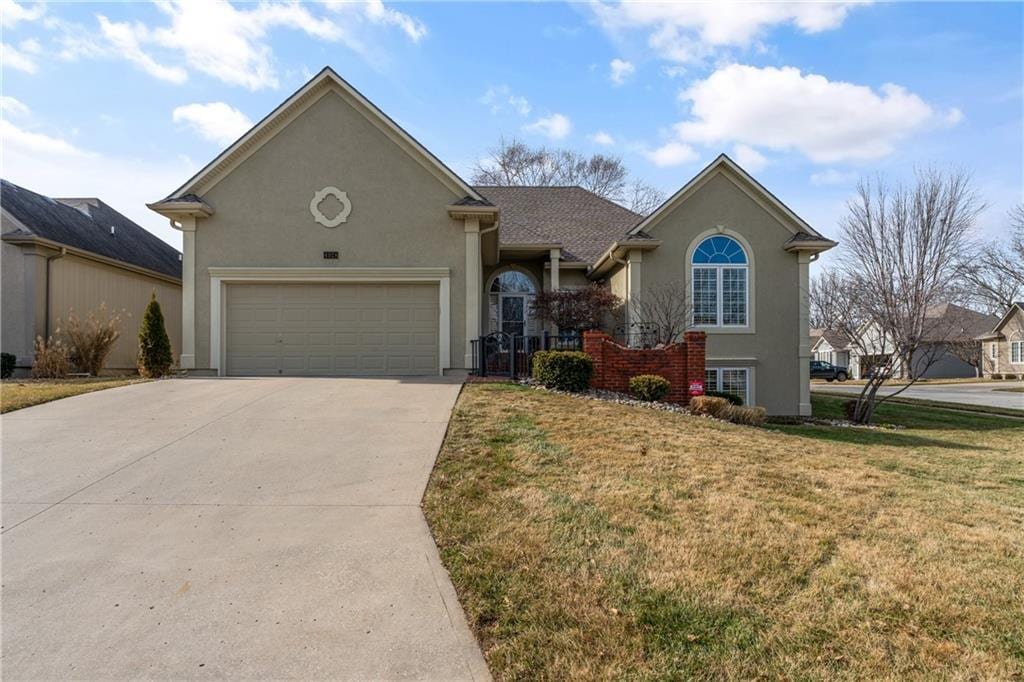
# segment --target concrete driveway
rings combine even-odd
[[[1024,410],[1024,393],[996,390],[1017,387],[1024,387],[1024,382],[1001,381],[971,384],[967,383],[955,384],[916,384],[900,393],[901,397],[984,406]],[[834,382],[823,384],[812,383],[811,390],[819,392],[859,394],[863,387]],[[879,395],[888,395],[898,390],[900,386],[883,386],[879,391]]]
[[[3,417],[2,660],[4,679],[104,678],[238,678],[483,679],[489,676],[418,506],[460,386],[457,381],[438,379],[274,379],[179,379],[105,390],[15,412]]]

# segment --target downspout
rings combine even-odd
[[[51,284],[51,261],[64,257],[68,251],[63,246],[58,253],[46,257],[45,266],[45,289],[44,338],[48,343],[50,336]]]

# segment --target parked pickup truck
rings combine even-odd
[[[810,377],[813,379],[824,379],[829,382],[836,380],[842,382],[847,380],[849,376],[848,367],[837,366],[825,361],[810,360]]]

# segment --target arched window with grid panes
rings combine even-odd
[[[692,260],[693,325],[701,327],[742,327],[748,324],[749,283],[748,270],[748,257],[743,247],[733,238],[723,235],[714,235],[703,240],[693,251]]]

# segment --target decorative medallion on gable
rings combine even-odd
[[[310,212],[317,223],[329,228],[333,228],[345,222],[352,209],[352,205],[346,193],[333,186],[327,186],[316,192],[310,202],[309,207]],[[329,198],[333,198],[339,206],[329,207],[327,213],[334,213],[333,217],[328,217],[321,209],[321,205]]]

